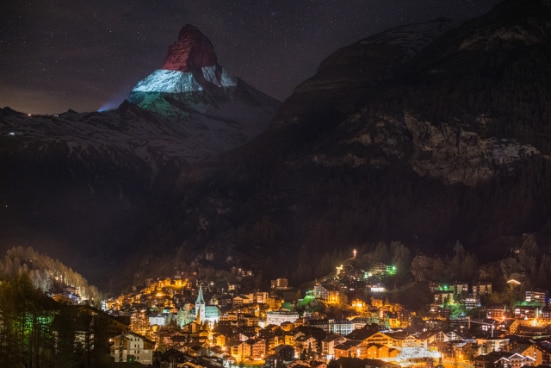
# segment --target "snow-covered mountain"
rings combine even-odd
[[[116,109],[103,112],[76,112],[71,110],[57,115],[30,115],[3,108],[0,114],[0,248],[9,248],[16,245],[32,246],[72,264],[75,258],[84,264],[98,258],[98,264],[105,265],[105,258],[117,262],[132,245],[161,214],[170,210],[175,194],[174,185],[181,175],[216,158],[220,154],[244,144],[266,128],[279,106],[278,101],[256,90],[238,78],[230,75],[219,65],[211,42],[195,27],[186,24],[182,29],[177,40],[170,48],[163,66],[136,84],[127,100]]]
[[[178,121],[174,129],[183,129],[182,133],[189,137],[189,141],[204,142],[197,152],[199,157],[209,153],[205,150],[215,148],[216,153],[233,148],[244,143],[264,130],[279,106],[279,102],[253,88],[240,79],[229,74],[218,62],[212,43],[193,25],[185,25],[180,32],[177,41],[169,47],[169,51],[161,68],[156,70],[135,85],[129,97],[129,101],[144,109]],[[190,153],[189,159],[196,161],[197,157]]]

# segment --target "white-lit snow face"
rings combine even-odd
[[[185,92],[202,91],[203,87],[191,72],[185,72],[160,69],[155,71],[141,81],[133,88],[133,92],[155,92],[178,93]],[[218,80],[216,74],[216,66],[209,66],[201,68],[204,79],[208,82],[219,87],[231,87],[237,85],[237,79],[229,75],[223,70]]]

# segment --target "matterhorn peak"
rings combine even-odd
[[[132,91],[130,102],[136,102],[136,92],[159,93],[183,93],[198,92],[220,88],[233,87],[237,85],[237,78],[230,76],[218,63],[214,48],[210,40],[194,26],[187,24],[181,29],[177,41],[171,45],[161,69],[156,70],[144,79],[138,82]]]
[[[163,64],[162,69],[169,70],[175,70],[187,72],[205,67],[217,65],[217,57],[214,51],[214,48],[211,42],[199,29],[192,25],[186,24],[179,33],[178,40],[169,47],[168,54]]]

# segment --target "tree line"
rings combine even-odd
[[[94,308],[94,303],[99,301],[100,296],[97,288],[88,284],[84,277],[59,261],[38,253],[29,247],[16,247],[7,251],[4,258],[0,259],[0,367],[61,368],[107,366],[111,363],[109,356],[109,338],[126,330],[126,326],[115,319]],[[77,290],[89,300],[88,305],[75,305],[62,298],[55,301],[52,296],[62,293],[66,287]]]
[[[0,273],[8,277],[15,277],[23,274],[27,274],[33,286],[45,293],[50,294],[62,293],[68,287],[77,291],[80,297],[86,299],[90,303],[100,302],[100,294],[96,286],[90,285],[86,279],[80,274],[58,260],[37,252],[31,247],[16,246],[7,251],[3,259],[0,259]]]

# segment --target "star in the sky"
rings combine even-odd
[[[84,0],[5,0],[0,8],[0,106],[8,106],[24,112],[53,113],[65,111],[70,108],[80,111],[93,111],[114,95],[122,96],[121,101],[135,83],[160,65],[170,45],[184,24],[193,24],[203,31],[212,41],[220,61],[233,75],[239,76],[257,88],[279,99],[288,97],[296,85],[311,76],[325,57],[340,48],[372,34],[403,23],[426,21],[438,17],[469,18],[487,10],[499,0],[449,0],[443,1],[421,0],[400,0],[383,2],[378,0],[238,0],[233,1],[207,0],[202,1],[140,0],[123,1],[103,0],[90,1]],[[60,85],[66,93],[60,93]]]

